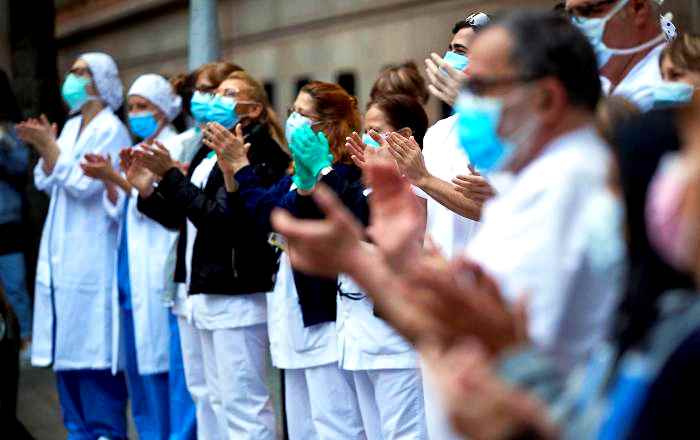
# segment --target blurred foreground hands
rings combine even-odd
[[[493,355],[527,341],[524,300],[512,307],[503,300],[497,283],[476,264],[463,257],[448,261],[432,246],[423,247],[419,203],[407,180],[400,175],[393,161],[371,155],[365,167],[367,183],[373,190],[369,201],[371,209],[370,226],[365,231],[327,186],[319,185],[312,195],[326,217],[320,220],[303,220],[295,218],[285,211],[279,210],[273,213],[272,224],[287,240],[289,256],[293,266],[302,271],[322,276],[333,276],[341,272],[349,274],[372,298],[379,314],[389,322],[420,350],[439,348],[442,352],[467,336],[476,339]]]

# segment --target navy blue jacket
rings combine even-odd
[[[290,191],[292,181],[290,176],[286,176],[270,188],[266,188],[260,184],[259,178],[250,167],[245,167],[238,172],[235,177],[239,185],[237,193],[229,193],[230,204],[243,202],[250,215],[254,218],[260,230],[266,233],[274,232],[270,223],[270,214],[274,208],[284,208],[297,218],[320,219],[323,215],[311,197],[298,195],[297,191]],[[304,326],[307,327],[326,322],[336,321],[336,294],[338,290],[338,280],[313,276],[294,270],[294,280],[298,295]],[[338,194],[341,200],[364,225],[368,224],[369,210],[366,198],[363,193],[360,170],[353,165],[335,164],[333,170],[320,180],[326,184]]]
[[[242,203],[236,201],[240,196],[227,194],[222,173],[218,166],[213,167],[203,190],[190,183],[191,173],[212,150],[203,145],[192,160],[186,177],[179,169],[174,168],[167,171],[153,194],[147,198],[139,197],[137,206],[140,211],[167,228],[180,231],[177,252],[175,282],[186,282],[186,220],[190,220],[197,229],[192,258],[189,294],[202,293],[232,295],[272,291],[277,270],[278,254],[267,242],[267,236],[258,230],[253,219],[243,207]],[[256,175],[263,187],[270,185],[284,176],[290,160],[262,126],[255,125],[244,129],[247,141],[251,143],[249,155],[251,172]]]

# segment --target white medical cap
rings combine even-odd
[[[123,86],[119,76],[118,68],[112,57],[104,53],[94,52],[82,54],[78,59],[85,61],[88,65],[93,77],[93,81],[99,95],[112,110],[117,110],[121,105],[123,101]]]
[[[145,74],[138,77],[131,86],[128,92],[127,96],[137,95],[147,99],[161,110],[165,115],[169,121],[174,120],[181,111],[182,100],[181,97],[175,94],[171,85],[164,77],[156,74]]]

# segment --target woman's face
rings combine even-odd
[[[86,87],[87,93],[92,96],[98,96],[98,93],[94,84],[93,77],[88,64],[83,59],[77,59],[74,63],[68,73],[72,73],[78,76],[84,77],[90,79],[91,81]]]
[[[412,135],[412,130],[408,127],[395,127],[391,125],[385,114],[378,105],[372,105],[365,114],[364,121],[364,127],[366,132],[373,130],[380,134],[387,134],[392,132],[396,132],[407,138]]]
[[[700,72],[684,69],[677,66],[672,61],[670,56],[667,55],[662,58],[661,67],[662,78],[667,81],[678,82],[683,82],[691,85],[696,88],[700,88]]]
[[[300,92],[297,97],[292,107],[290,108],[289,113],[296,112],[305,117],[307,117],[313,121],[316,122],[320,120],[320,116],[317,114],[314,101],[311,95],[305,92]]]
[[[130,95],[127,99],[127,109],[129,114],[131,115],[139,113],[148,112],[152,113],[155,117],[158,122],[161,123],[165,120],[165,116],[162,111],[149,100],[145,98],[138,95]]]
[[[219,96],[232,98],[236,100],[236,111],[241,118],[246,117],[250,119],[255,119],[259,118],[262,110],[262,105],[259,103],[254,101],[250,87],[245,81],[238,79],[229,79],[223,81],[216,89],[215,94]]]

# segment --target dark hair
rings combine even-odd
[[[667,264],[651,245],[648,235],[645,212],[649,186],[661,160],[667,152],[679,151],[681,145],[676,120],[677,116],[676,112],[655,110],[638,116],[619,124],[614,134],[613,145],[617,157],[620,181],[626,213],[628,266],[625,293],[620,305],[615,328],[616,340],[622,352],[640,342],[654,325],[658,317],[658,300],[664,293],[674,289],[692,289],[693,281],[689,275],[680,273]]]
[[[491,16],[485,13],[481,12],[473,12],[466,17],[466,19],[463,19],[454,24],[452,31],[453,35],[457,34],[460,30],[467,28],[473,29],[475,33],[477,33],[482,30],[491,22],[492,18]],[[486,17],[485,23],[482,15]]]
[[[423,107],[414,97],[406,95],[381,95],[374,98],[367,104],[367,109],[376,106],[384,115],[388,123],[397,130],[407,127],[411,129],[413,137],[422,149],[424,137],[428,127],[428,117]]]
[[[4,70],[0,69],[0,122],[10,121],[15,122],[19,122],[23,119],[21,110],[20,109],[15,95],[11,87],[9,79],[7,74]]]
[[[349,151],[345,147],[345,139],[355,131],[360,131],[360,117],[356,98],[348,94],[346,90],[337,84],[317,81],[311,81],[302,87],[300,93],[308,93],[314,102],[315,112],[319,115],[320,127],[327,137],[330,145],[330,150],[334,157],[334,161],[343,163],[352,164]]]
[[[415,62],[411,61],[407,61],[402,64],[393,66],[388,66],[382,71],[372,87],[369,98],[373,100],[380,95],[393,94],[400,94],[412,96],[422,104],[428,103],[429,95],[425,80],[419,71]]]
[[[513,45],[511,53],[511,60],[518,68],[523,77],[531,79],[554,77],[560,81],[567,93],[570,103],[594,112],[601,97],[601,85],[596,58],[593,49],[585,36],[568,20],[552,12],[518,11],[509,15],[497,24],[507,30],[512,37]]]

